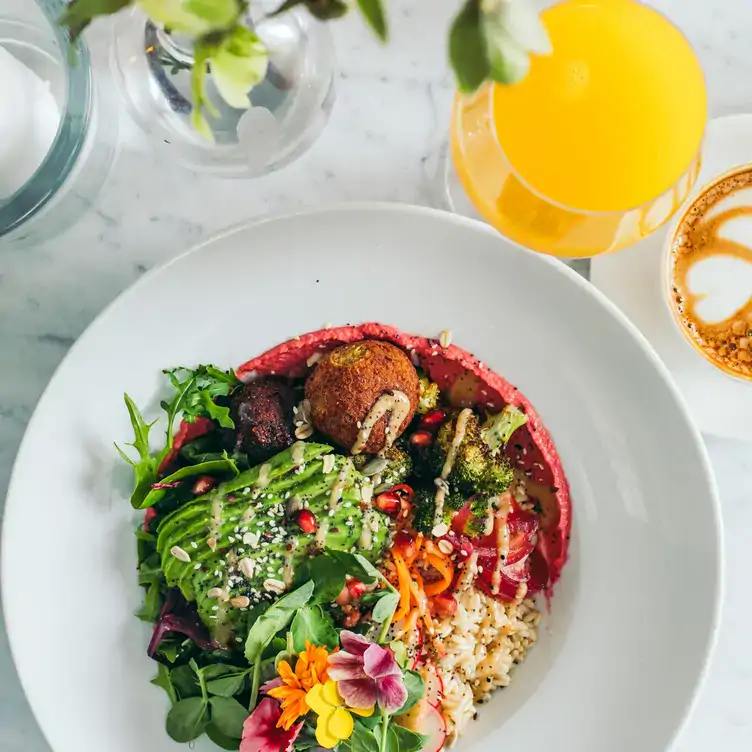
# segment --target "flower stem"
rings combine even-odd
[[[388,732],[389,720],[390,716],[386,712],[382,710],[382,731],[381,735],[379,752],[386,752],[387,748],[387,736]]]
[[[252,712],[255,708],[257,703],[260,683],[261,669],[261,659],[259,657],[254,664],[252,678],[251,693],[249,705],[249,712]]]

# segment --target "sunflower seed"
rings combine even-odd
[[[313,428],[308,424],[304,424],[297,427],[295,431],[295,437],[300,440],[308,439],[313,433]]]
[[[451,344],[452,338],[452,334],[451,330],[445,329],[440,334],[440,343],[443,349],[448,348]]]
[[[254,574],[255,568],[254,564],[252,560],[246,557],[242,559],[238,562],[238,567],[245,577],[249,580],[253,578]]]
[[[247,608],[250,604],[250,599],[246,596],[237,596],[230,599],[230,604],[235,607],[242,608]]]
[[[211,551],[216,551],[217,546],[217,542],[215,538],[211,537],[207,539],[207,544]]]
[[[171,554],[180,561],[188,564],[191,560],[190,555],[183,549],[176,545],[171,548]]]
[[[441,552],[445,554],[451,554],[453,548],[450,542],[443,539],[438,542],[438,547]]]
[[[448,526],[444,523],[439,523],[433,527],[432,532],[433,536],[438,538],[442,537],[447,534],[449,530]]]
[[[286,587],[283,581],[272,578],[268,578],[264,581],[263,586],[266,591],[275,593],[276,594],[281,594],[285,591]]]
[[[382,458],[376,458],[367,463],[361,472],[364,475],[368,477],[381,473],[388,467],[388,461]]]
[[[228,594],[223,588],[215,587],[210,589],[207,593],[208,598],[217,600],[226,601],[228,597]]]

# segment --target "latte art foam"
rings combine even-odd
[[[721,177],[701,194],[684,213],[675,232],[669,259],[670,281],[670,302],[675,318],[692,344],[713,364],[732,375],[752,379],[752,166]]]

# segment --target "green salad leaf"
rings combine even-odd
[[[227,736],[223,734],[216,728],[214,724],[210,722],[207,726],[205,731],[208,738],[216,745],[223,749],[237,752],[238,748],[238,739]]]
[[[165,690],[169,698],[172,705],[176,704],[178,701],[178,697],[175,689],[172,683],[169,670],[164,664],[158,663],[157,675],[150,681],[150,683]]]
[[[197,674],[191,666],[186,664],[176,667],[171,671],[170,676],[171,681],[181,700],[192,697],[201,697],[201,688]]]
[[[246,679],[251,670],[220,664],[216,664],[205,668],[204,675],[206,682],[207,690],[209,694],[221,697],[231,697],[238,694],[244,690],[247,683]],[[210,673],[209,669],[214,669]]]
[[[233,738],[238,740],[242,737],[243,725],[249,714],[247,710],[236,700],[231,698],[220,696],[212,696],[209,701],[211,721],[212,726],[221,734],[226,737]]]
[[[425,696],[426,688],[425,682],[420,674],[416,672],[408,670],[403,673],[403,679],[407,693],[407,697],[402,707],[397,711],[396,715],[400,715],[406,713],[411,709]]]
[[[372,617],[375,622],[382,623],[386,621],[390,622],[397,608],[399,601],[399,593],[392,591],[385,591],[383,596],[379,599],[372,611]]]
[[[159,464],[158,458],[151,457],[149,449],[149,438],[150,430],[156,421],[147,424],[138,408],[130,397],[126,393],[124,397],[134,434],[134,441],[128,444],[136,450],[139,456],[138,462],[133,460],[115,443],[116,448],[122,458],[134,468],[134,490],[131,497],[131,503],[134,508],[139,508],[151,489],[152,484],[156,481],[156,477]]]
[[[313,581],[314,585],[313,603],[326,604],[333,602],[340,594],[345,584],[346,573],[339,562],[325,553],[318,556],[304,560],[297,568],[295,574],[294,585],[302,584],[309,580]]]
[[[315,645],[324,646],[332,650],[339,646],[339,638],[330,616],[324,612],[321,606],[309,604],[298,610],[293,619],[291,627],[291,632],[294,652],[299,653],[306,649],[306,639]]]
[[[263,651],[273,638],[275,634],[289,625],[298,609],[302,608],[310,601],[314,588],[314,583],[310,581],[282,597],[270,606],[258,619],[250,629],[245,646],[245,656],[250,664],[254,664],[261,659]]]
[[[167,714],[166,729],[169,736],[176,742],[183,743],[193,741],[202,735],[209,721],[209,710],[208,705],[202,697],[192,697],[178,701]]]
[[[325,548],[324,551],[327,556],[330,557],[341,566],[345,573],[350,575],[356,578],[365,584],[372,584],[381,578],[381,574],[375,566],[360,554],[355,554],[344,551],[329,548]]]
[[[424,748],[428,741],[428,737],[410,730],[394,723],[390,723],[388,731],[388,738],[387,749],[391,752],[420,752]]]

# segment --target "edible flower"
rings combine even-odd
[[[242,738],[238,752],[291,752],[293,745],[304,723],[297,724],[288,729],[281,729],[279,723],[282,713],[279,703],[275,699],[264,698],[244,723]]]
[[[306,714],[310,710],[305,698],[308,691],[327,680],[327,663],[329,654],[326,648],[314,646],[306,640],[306,648],[298,657],[294,671],[287,661],[281,661],[278,667],[279,685],[265,690],[269,696],[281,702],[282,713],[276,725],[289,730],[297,719]]]
[[[403,706],[407,698],[407,693],[401,671],[391,650],[369,641],[362,636],[344,629],[340,634],[342,650],[329,656],[328,677],[337,683],[337,689],[350,708],[367,708],[378,704],[384,713],[391,714]]]
[[[353,733],[354,724],[352,714],[356,714],[362,717],[370,717],[374,711],[373,706],[366,708],[347,707],[334,681],[330,680],[325,683],[314,686],[306,695],[306,700],[310,708],[318,714],[316,730],[316,740],[323,748],[332,749],[341,741],[348,739]]]

